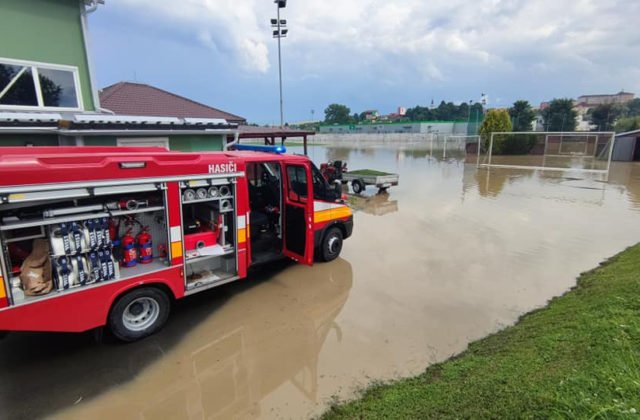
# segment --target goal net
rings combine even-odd
[[[608,173],[612,155],[615,136],[613,132],[494,132],[490,136],[479,139],[474,149],[478,152],[477,159],[478,166],[515,168],[579,172]]]
[[[475,145],[478,145],[479,136],[475,135],[467,135],[445,134],[430,133],[428,135],[426,144],[432,156],[446,158],[464,158],[469,148],[469,144],[473,145],[473,149],[475,152]]]

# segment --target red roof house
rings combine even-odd
[[[246,118],[208,106],[170,92],[146,84],[127,82],[120,82],[100,90],[100,99],[101,107],[116,114],[127,115],[156,116],[186,118],[207,118],[224,119],[231,123],[246,124]]]

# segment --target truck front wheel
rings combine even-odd
[[[126,342],[132,342],[152,334],[162,328],[166,322],[168,318],[170,310],[170,301],[166,294],[161,290],[151,287],[147,287],[134,290],[120,297],[112,308],[109,315],[108,324],[111,331],[116,338]]]
[[[325,235],[321,246],[320,253],[322,261],[328,262],[333,260],[337,258],[341,251],[343,243],[343,236],[341,230],[335,227],[332,227],[327,231]]]

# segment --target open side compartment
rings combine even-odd
[[[100,195],[90,188],[77,196],[56,191],[45,191],[34,193],[25,202],[5,200],[0,206],[0,241],[2,246],[0,266],[7,280],[11,304],[17,305],[53,297],[105,283],[122,280],[164,269],[168,266],[167,250],[166,199],[163,186],[159,185],[127,186],[127,191],[105,190]]]
[[[208,288],[237,278],[236,205],[236,186],[234,180],[211,179],[185,182],[181,185],[183,229],[184,235],[185,285],[187,291],[202,288]]]

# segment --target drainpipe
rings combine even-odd
[[[230,143],[226,143],[226,140],[225,143],[223,150],[226,151],[230,148],[229,147],[236,145],[239,141],[239,130],[236,130],[234,134],[234,140]]]
[[[88,36],[87,25],[88,27],[87,19],[87,15],[95,11],[99,4],[104,4],[104,0],[79,0],[82,9],[80,18],[84,44],[85,48],[86,61],[89,75],[89,81],[95,109],[100,111],[100,102],[96,84],[95,83],[95,77],[90,57],[90,42]]]

